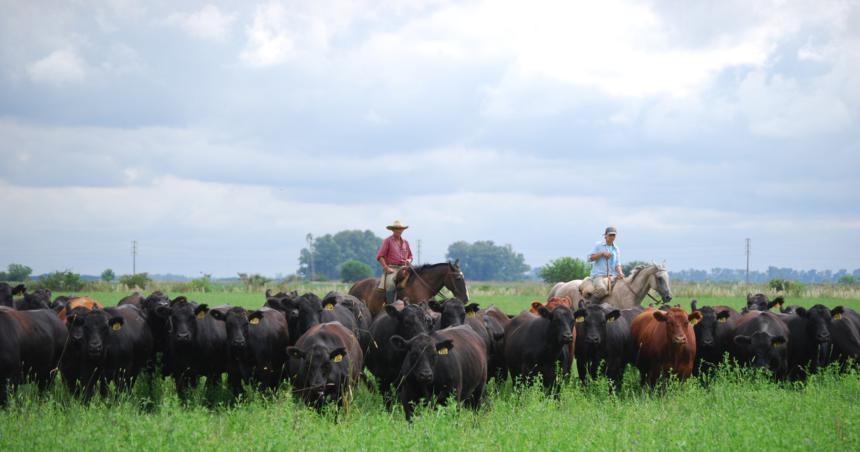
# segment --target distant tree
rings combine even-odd
[[[340,265],[349,260],[356,260],[365,263],[373,269],[376,264],[375,256],[383,240],[369,230],[362,231],[358,230],[344,230],[333,235],[329,234],[317,237],[313,240],[312,252],[306,248],[300,250],[298,274],[304,277],[310,276],[310,262],[313,257],[314,269],[314,279],[338,279],[340,275]]]
[[[192,291],[199,292],[211,292],[212,290],[211,274],[205,274],[199,278],[193,279],[189,282],[189,286]]]
[[[643,265],[649,265],[649,262],[635,260],[622,264],[622,270],[625,276],[629,276],[633,269],[638,266]]]
[[[243,285],[249,290],[258,290],[262,288],[272,280],[256,273],[250,275],[246,273],[237,273]]]
[[[108,268],[101,273],[100,277],[102,281],[109,283],[113,281],[116,277],[116,276],[113,270]]]
[[[26,265],[14,263],[10,263],[7,268],[7,276],[8,280],[13,281],[19,281],[21,282],[26,281],[32,272],[32,269]]]
[[[146,286],[150,285],[152,281],[148,276],[148,274],[144,272],[145,273],[138,273],[134,275],[125,275],[121,276],[119,282],[127,287],[132,288],[146,289]]]
[[[341,264],[340,269],[340,277],[343,282],[352,283],[373,276],[373,270],[370,265],[354,259],[350,259]]]
[[[522,254],[514,252],[510,245],[501,246],[495,245],[493,241],[477,241],[471,244],[463,241],[459,241],[449,245],[446,258],[450,260],[460,259],[460,267],[468,279],[489,281],[491,280],[508,281],[524,279],[530,268],[525,262]]]
[[[857,283],[857,278],[856,278],[852,275],[847,275],[847,274],[840,277],[838,283],[844,285],[853,285]]]
[[[57,291],[76,291],[80,290],[85,286],[79,274],[74,273],[67,269],[63,271],[57,271],[43,276],[38,279],[36,286],[39,287]]]
[[[545,282],[550,283],[564,282],[578,279],[582,279],[589,275],[590,271],[590,267],[583,259],[568,257],[562,257],[548,263],[539,269],[539,275]]]

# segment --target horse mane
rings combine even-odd
[[[654,266],[658,271],[665,270],[665,266],[660,264],[652,263],[650,264],[642,264],[635,267],[631,272],[628,279],[635,280],[637,276],[642,273],[641,271],[645,269]]]
[[[409,268],[411,271],[420,274],[440,266],[449,266],[452,264],[449,262],[440,262],[442,263],[430,264],[424,264],[420,266],[416,267],[414,266]]]

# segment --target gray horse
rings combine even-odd
[[[600,301],[621,309],[625,309],[641,305],[642,301],[651,290],[655,289],[662,298],[662,302],[667,303],[672,300],[672,295],[669,282],[669,275],[665,266],[656,264],[637,266],[625,280],[614,280],[611,293]],[[579,290],[582,280],[557,283],[551,290],[548,298],[565,296],[570,298],[574,306],[578,306],[579,302],[583,297]]]

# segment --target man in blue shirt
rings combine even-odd
[[[605,297],[608,293],[608,281],[609,277],[624,278],[620,260],[620,251],[614,243],[617,231],[615,227],[610,226],[605,229],[604,240],[596,243],[591,253],[587,259],[592,262],[591,276],[593,287],[592,297],[597,301]]]

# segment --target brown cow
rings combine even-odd
[[[65,307],[58,312],[58,315],[61,321],[66,322],[67,314],[76,308],[81,307],[91,311],[94,308],[104,309],[104,306],[96,300],[86,297],[79,297],[69,300]]]
[[[541,306],[545,307],[551,311],[553,310],[558,306],[563,305],[568,307],[572,309],[572,303],[569,297],[554,297],[549,299],[545,304],[539,301],[533,301],[530,306],[529,312],[534,315],[540,315],[538,310]]]
[[[701,320],[702,316],[700,312],[695,312],[688,315],[682,308],[674,307],[664,311],[649,308],[636,317],[633,321],[631,329],[632,337],[637,349],[636,364],[640,371],[640,381],[643,386],[647,384],[653,387],[661,375],[671,372],[683,380],[690,376],[693,370],[696,351],[696,340],[692,322],[697,322]]]

